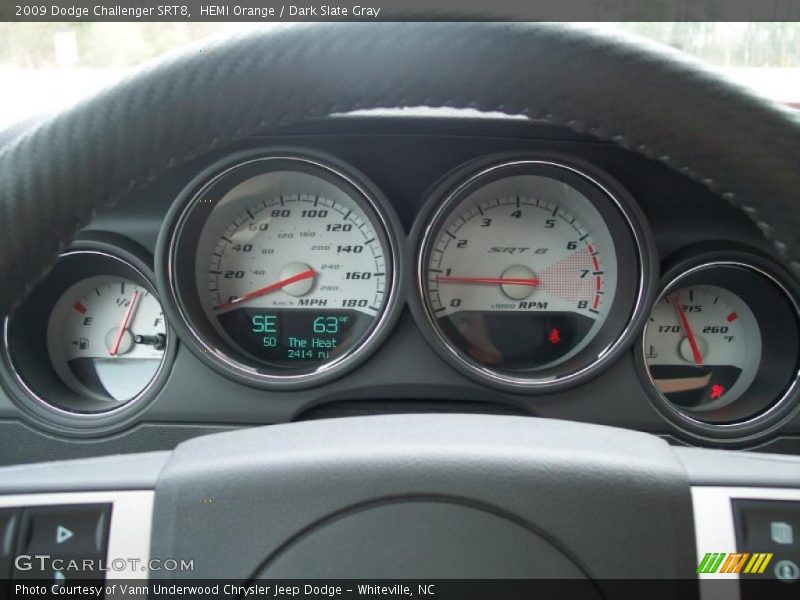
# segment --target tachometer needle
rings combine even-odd
[[[316,273],[312,268],[305,271],[258,289],[254,290],[215,307],[215,310],[221,310],[240,303],[271,293],[291,284],[314,277]]]
[[[119,328],[113,343],[109,351],[109,356],[116,356],[118,353],[120,344],[125,332],[131,321],[139,295],[139,291],[134,291],[127,309],[120,324]]]
[[[471,277],[449,276],[437,276],[436,281],[444,283],[484,284],[490,285],[494,284],[501,285],[517,285],[534,287],[540,285],[540,280],[536,278],[507,278],[501,277],[497,278],[485,277]]]
[[[671,302],[674,306],[682,327],[687,337],[693,356],[694,360],[697,365],[703,364],[703,358],[698,346],[697,342],[684,310],[680,302],[677,293],[672,297]]]

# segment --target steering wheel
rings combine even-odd
[[[714,191],[752,218],[795,274],[800,274],[800,212],[794,207],[800,184],[800,116],[720,79],[715,73],[673,51],[645,43],[571,27],[540,24],[412,24],[335,24],[291,27],[255,33],[188,50],[156,63],[26,133],[0,152],[0,268],[5,284],[0,290],[0,312],[10,311],[53,264],[61,250],[98,209],[126,201],[126,196],[197,156],[290,123],[360,109],[429,106],[499,111],[569,128],[614,143],[659,162]],[[690,477],[677,453],[658,438],[629,431],[557,421],[452,415],[361,418],[276,426],[198,438],[174,450],[156,481],[151,548],[155,556],[198,556],[193,574],[167,573],[171,577],[250,579],[254,577],[551,577],[605,579],[619,577],[694,578],[696,566]]]

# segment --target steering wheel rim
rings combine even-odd
[[[752,218],[795,274],[800,274],[800,218],[791,214],[796,189],[800,189],[800,116],[728,82],[696,62],[660,46],[569,26],[546,24],[404,23],[362,24],[353,23],[284,27],[197,46],[149,65],[113,87],[34,128],[0,151],[0,239],[4,239],[0,267],[7,285],[0,289],[0,311],[10,311],[51,267],[61,251],[99,208],[111,206],[170,170],[212,150],[290,123],[360,109],[418,106],[467,108],[521,115],[607,140],[660,162],[714,191]],[[676,110],[675,98],[682,99],[685,108]]]

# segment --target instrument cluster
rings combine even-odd
[[[135,250],[100,242],[77,243],[4,325],[3,358],[24,411],[40,420],[57,413],[61,432],[112,423],[129,424],[156,397],[170,371],[178,342],[216,372],[247,386],[277,391],[314,388],[340,378],[379,352],[407,305],[429,346],[455,371],[490,388],[536,401],[536,396],[574,387],[604,371],[624,353],[633,352],[641,381],[656,410],[682,433],[697,439],[738,439],[774,428],[796,407],[800,336],[797,283],[771,259],[741,248],[698,247],[666,262],[664,279],[659,280],[659,255],[646,217],[626,189],[611,176],[588,162],[565,156],[526,154],[493,155],[469,162],[447,174],[432,187],[409,235],[401,226],[393,205],[364,173],[337,158],[313,151],[271,148],[230,155],[202,172],[176,197],[162,224],[153,261]]]

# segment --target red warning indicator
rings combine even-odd
[[[717,399],[721,398],[724,394],[726,390],[723,386],[718,384],[714,384],[711,389],[710,396],[711,399]]]
[[[548,337],[549,342],[554,345],[558,344],[562,341],[559,330],[556,328],[552,328],[550,333]]]
[[[73,306],[74,310],[75,310],[81,314],[85,314],[87,311],[86,307],[81,303],[80,302],[76,302]]]
[[[727,315],[726,319],[728,322],[732,322],[738,319],[738,314],[734,311],[733,311]]]

